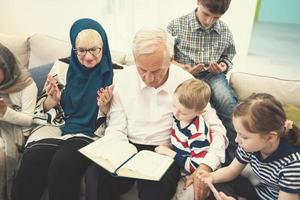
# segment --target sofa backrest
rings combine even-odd
[[[36,33],[29,38],[30,48],[30,57],[29,64],[30,68],[36,67],[42,65],[55,62],[58,59],[70,56],[71,52],[71,46],[69,42],[52,37],[44,34]]]
[[[16,56],[22,66],[32,68],[51,63],[53,63],[60,58],[69,57],[71,53],[71,44],[67,41],[61,40],[41,33],[37,33],[29,37],[20,35],[9,35],[0,33],[0,43],[8,47]],[[115,63],[123,64],[122,65],[128,64],[126,62],[126,53],[118,51],[112,50],[111,51],[112,58]]]
[[[40,95],[42,91],[42,90],[47,78],[47,76],[53,66],[53,63],[49,63],[49,64],[42,65],[38,67],[30,68],[29,71],[31,75],[37,86],[38,90],[38,95]]]
[[[242,72],[232,72],[230,79],[230,83],[232,87],[235,91],[239,99],[239,100],[243,100],[247,97],[254,93],[262,92],[271,94],[272,95],[283,103],[289,103],[294,105],[300,108],[300,79],[296,80],[290,79],[281,79],[276,77],[260,75]]]

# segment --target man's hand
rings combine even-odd
[[[225,72],[227,69],[227,64],[223,62],[220,62],[219,64],[215,62],[213,62],[209,64],[208,72],[209,70],[209,72],[217,74]]]
[[[187,176],[187,180],[186,181],[183,189],[186,190],[189,186],[193,184],[195,173],[194,173],[189,176]]]
[[[206,199],[209,195],[210,191],[207,185],[204,181],[200,179],[195,176],[194,177],[193,185],[194,193],[194,200],[202,200]]]
[[[212,171],[210,167],[204,164],[201,164],[198,168],[193,174],[193,180],[194,196],[194,200],[203,200],[209,196],[210,192],[210,191],[207,185],[204,181],[197,177],[197,173],[205,172],[210,173]]]
[[[5,114],[7,109],[7,105],[6,104],[2,98],[0,98],[0,114],[4,115]]]
[[[159,153],[160,154],[168,156],[172,158],[174,158],[176,154],[174,150],[173,152],[172,148],[171,150],[170,147],[163,145],[161,145],[155,148],[155,152]]]

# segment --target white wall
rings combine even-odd
[[[68,0],[0,0],[0,32],[12,34],[32,34],[37,32],[44,33],[63,39],[68,39],[69,28],[76,19],[83,17],[90,17],[100,21],[101,3],[99,0],[76,0],[76,2]],[[90,1],[90,4],[85,2]]]
[[[0,32],[10,34],[23,34],[30,35],[37,32],[47,34],[61,39],[68,40],[69,29],[72,23],[77,19],[83,17],[89,17],[98,20],[106,29],[110,41],[111,49],[120,50],[126,50],[130,49],[131,39],[135,32],[140,28],[146,26],[158,26],[165,27],[168,22],[174,18],[190,12],[196,7],[196,0],[106,0],[78,0],[74,1],[68,0],[0,0]],[[233,0],[227,13],[223,16],[223,20],[228,24],[233,32],[236,45],[239,54],[246,55],[248,50],[256,4],[256,0]]]

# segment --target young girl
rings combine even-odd
[[[1,44],[0,45],[0,199],[8,199],[12,183],[12,180],[17,168],[17,165],[20,155],[18,148],[23,145],[24,137],[29,135],[30,127],[33,121],[33,116],[37,95],[37,87],[28,73],[25,69],[19,67],[17,59],[10,50]]]
[[[299,129],[294,125],[292,121],[286,119],[286,116],[281,104],[272,95],[260,93],[252,95],[239,105],[233,113],[233,123],[237,133],[236,141],[239,146],[236,152],[235,158],[230,165],[226,167],[209,174],[200,170],[197,176],[206,182],[215,184],[232,180],[237,177],[249,162],[254,172],[260,178],[260,184],[255,189],[260,199],[298,200],[300,191],[300,152],[299,143],[300,145]],[[226,199],[223,194],[221,198]]]

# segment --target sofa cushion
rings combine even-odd
[[[126,64],[126,59],[125,61],[126,55],[124,52],[119,51],[111,50],[111,56],[114,63],[121,64],[123,65]]]
[[[300,79],[296,80],[290,79],[282,79],[270,76],[266,76],[248,73],[242,72],[233,72],[230,76],[230,84],[238,96],[239,100],[243,100],[247,97],[254,93],[262,92],[271,94],[276,98],[283,103],[289,103],[294,105],[300,107],[300,92],[299,94],[300,88]]]
[[[48,36],[44,34],[37,33],[37,34],[32,35],[29,40],[30,44],[30,59],[29,64],[30,68],[31,68],[49,63],[52,63],[59,59],[59,58],[66,57],[70,56],[71,50],[71,46],[69,42],[52,37]]]
[[[11,50],[18,60],[22,66],[27,68],[29,63],[29,44],[28,37],[24,36],[8,35],[0,33],[0,43],[1,43],[9,49]]]
[[[130,52],[129,51],[126,55],[125,62],[126,65],[130,66],[135,64],[134,57],[132,53]]]

